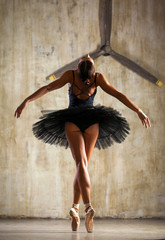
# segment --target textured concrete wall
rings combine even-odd
[[[0,216],[50,217],[68,217],[68,211],[72,203],[72,184],[75,172],[75,165],[69,149],[65,151],[63,148],[46,145],[36,139],[32,134],[31,126],[39,118],[41,109],[60,109],[68,106],[67,86],[49,94],[29,104],[23,113],[20,119],[16,120],[13,116],[14,111],[24,98],[48,82],[44,79],[48,74],[74,59],[96,48],[100,44],[99,21],[98,16],[99,0],[93,0],[0,0],[0,91],[0,104],[1,116],[0,120],[1,132],[0,144],[1,148],[0,169]],[[96,69],[104,74],[112,85],[127,95],[150,117],[152,128],[148,130],[144,129],[136,114],[127,108],[120,102],[99,89],[95,102],[116,108],[128,119],[132,132],[123,144],[116,144],[105,150],[94,150],[89,167],[92,186],[91,192],[93,205],[96,209],[96,216],[106,216],[127,218],[146,217],[165,217],[165,143],[164,139],[165,133],[164,119],[165,105],[165,91],[164,86],[160,88],[144,79],[122,66],[110,57],[100,57],[95,61]],[[111,41],[113,49],[137,62],[163,81],[165,76],[164,69],[165,31],[165,1],[145,0],[114,0],[113,5],[113,19]],[[81,206],[81,216],[83,216],[83,206]]]

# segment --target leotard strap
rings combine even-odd
[[[81,88],[80,90],[79,86],[75,83],[75,76],[74,71],[72,71],[73,75],[73,84],[71,85],[75,85],[80,91],[80,92],[81,93],[77,94],[74,95],[78,96],[82,94],[86,95],[86,96],[90,97],[92,95],[90,95],[86,92],[85,91],[89,88],[90,88],[94,83],[96,88],[96,84],[97,72],[95,75],[95,79],[93,83],[88,86],[85,90],[84,92]]]

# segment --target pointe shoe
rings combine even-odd
[[[79,228],[80,224],[80,220],[78,212],[76,212],[75,208],[71,207],[73,208],[71,208],[69,213],[72,218],[71,224],[72,230],[73,231],[77,231]]]
[[[94,229],[93,224],[93,219],[95,212],[93,208],[91,207],[89,207],[85,215],[85,225],[87,232],[91,233],[91,231],[92,233]]]

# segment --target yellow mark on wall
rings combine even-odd
[[[50,76],[49,75],[49,80],[55,80],[56,78],[54,74]]]
[[[163,84],[164,83],[159,80],[157,80],[156,84],[161,87]]]

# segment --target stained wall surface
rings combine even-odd
[[[13,117],[16,107],[29,95],[51,81],[46,81],[45,77],[55,70],[75,59],[97,48],[100,43],[99,14],[99,0],[0,0],[0,106],[1,116],[0,121],[1,131],[0,144],[1,148],[0,163],[0,216],[51,217],[67,218],[72,202],[72,185],[76,168],[69,149],[46,145],[34,137],[31,130],[32,124],[39,118],[41,109],[60,109],[68,106],[68,86],[50,93],[28,105],[19,120]],[[112,85],[125,94],[149,116],[152,125],[152,129],[145,129],[138,118],[137,114],[129,109],[116,99],[99,90],[94,102],[116,108],[127,118],[131,128],[131,133],[123,144],[114,144],[111,148],[104,150],[94,150],[89,166],[89,171],[91,179],[91,201],[96,210],[96,216],[101,217],[107,216],[120,218],[159,217],[165,217],[165,128],[164,124],[165,110],[165,86],[158,87],[129,70],[110,57],[102,56],[95,60],[96,70],[103,73]],[[165,60],[164,56],[165,44],[165,0],[144,0],[114,0],[113,4],[111,45],[114,50],[139,64],[163,81],[165,76]],[[79,212],[84,215],[83,201]]]

